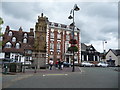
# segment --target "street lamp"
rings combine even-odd
[[[79,8],[78,7],[76,3],[70,13],[70,17],[69,15],[68,19],[73,19],[73,23],[70,24],[70,27],[72,27],[73,31],[72,33],[73,35],[72,39],[74,40],[74,30],[75,26],[74,15],[74,11],[79,11],[81,9]],[[73,52],[73,67],[72,72],[76,71],[75,70],[74,65],[74,49]],[[71,16],[71,14],[72,14],[72,15]]]
[[[107,42],[105,39],[103,42],[103,51],[104,55],[106,51],[105,49],[105,45]]]
[[[105,54],[106,50],[105,49],[105,44],[108,42],[105,40],[103,40],[103,61],[105,61]]]

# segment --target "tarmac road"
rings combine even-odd
[[[53,70],[51,71],[49,70],[41,72],[35,74],[31,73],[32,74],[26,72],[26,74],[18,75],[14,75],[14,80],[13,77],[11,75],[5,76],[3,76],[3,88],[118,88],[118,72],[116,71],[112,68],[106,67],[108,68],[96,67],[77,67],[77,68],[76,72],[71,72],[71,68],[69,68],[68,72],[64,70],[59,71]],[[5,83],[9,81],[11,83]],[[50,73],[51,72],[53,73]]]

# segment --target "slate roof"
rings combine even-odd
[[[9,26],[7,26],[6,30],[3,36],[3,40],[2,49],[3,52],[9,52],[18,53],[22,53],[23,54],[25,49],[33,50],[34,38],[34,32],[32,30],[29,32],[25,32],[23,31],[20,27],[19,31],[16,30],[10,30]],[[5,46],[7,42],[9,42],[13,45],[12,46],[11,48],[5,48]],[[16,49],[15,47],[16,43],[19,43],[20,45],[20,49]],[[12,38],[15,37],[16,38],[16,42],[12,42]],[[23,39],[26,38],[27,39],[27,43],[23,43]],[[12,36],[8,36],[8,33],[11,31],[12,32]],[[27,35],[27,37],[24,37],[24,34],[26,33]]]
[[[120,49],[115,49],[117,50],[113,49],[109,49],[117,56],[120,56]]]
[[[91,47],[93,50],[91,51],[96,51],[97,52],[95,48],[94,49],[93,45],[88,45],[88,46],[83,43],[81,43],[81,51],[89,51]]]

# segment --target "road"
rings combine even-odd
[[[105,68],[99,67],[76,67],[78,68],[82,71],[72,72],[67,72],[61,73],[62,71],[56,73],[56,71],[54,74],[54,70],[52,73],[47,73],[41,72],[43,73],[30,74],[14,75],[7,75],[3,76],[3,88],[118,88],[118,72],[113,69],[115,68],[109,67]]]

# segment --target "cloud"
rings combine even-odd
[[[76,27],[80,28],[81,34],[81,41],[84,43],[94,44],[99,46],[99,44],[98,43],[104,40],[111,41],[109,42],[114,43],[111,45],[107,45],[111,47],[108,48],[115,48],[113,47],[118,45],[115,45],[114,40],[117,40],[118,36],[118,3],[116,2],[77,2],[77,4],[80,8],[80,11],[76,12],[75,13],[75,23]],[[4,26],[3,24],[4,30],[6,25],[10,25],[11,28],[18,30],[21,25],[25,31],[28,31],[30,27],[35,27],[35,23],[37,22],[38,15],[40,15],[41,13],[45,13],[43,14],[48,17],[49,21],[54,22],[60,23],[68,25],[73,22],[71,21],[73,20],[69,20],[68,17],[70,15],[70,11],[73,7],[76,2],[75,3],[71,2],[3,2],[2,5],[2,16],[5,22]],[[112,46],[113,45],[115,46]]]

